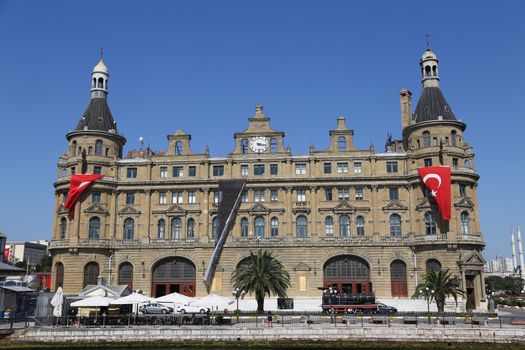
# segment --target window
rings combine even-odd
[[[195,177],[196,175],[196,166],[189,166],[188,169],[188,176],[191,177]]]
[[[465,167],[469,169],[471,168],[470,160],[468,159],[466,159],[465,162]]]
[[[456,146],[457,144],[457,134],[455,130],[452,130],[451,133],[451,144],[452,146]]]
[[[296,189],[297,202],[306,202],[306,190],[304,189],[298,189],[297,191]]]
[[[254,190],[254,201],[257,202],[265,202],[265,190]]]
[[[432,146],[436,146],[438,145],[437,138],[438,137],[433,137],[432,140]]]
[[[401,217],[397,214],[392,214],[390,217],[389,221],[390,227],[390,235],[394,237],[402,236],[401,235]]]
[[[88,285],[97,285],[97,281],[100,271],[98,263],[94,262],[90,262],[84,266],[84,272],[83,287],[85,287]]]
[[[278,164],[270,164],[270,175],[278,175]]]
[[[273,202],[277,202],[278,200],[278,190],[276,189],[271,189],[270,192],[270,201]]]
[[[192,204],[196,203],[196,191],[188,191],[188,204]]]
[[[332,164],[330,163],[324,163],[323,167],[324,171],[324,174],[331,174],[332,170]]]
[[[182,204],[183,202],[183,192],[181,191],[177,191],[172,193],[172,203]]]
[[[307,280],[307,276],[303,275],[300,275],[298,281],[299,291],[302,292],[308,291],[307,290],[307,284],[308,286]]]
[[[190,239],[195,238],[195,221],[193,218],[189,218],[187,222],[187,238]]]
[[[101,199],[101,192],[97,191],[93,191],[92,194],[92,203],[100,203]]]
[[[307,219],[305,216],[301,215],[297,217],[296,224],[296,234],[297,238],[306,238],[307,236]]]
[[[241,237],[248,237],[248,219],[244,217],[241,220]]]
[[[346,151],[346,140],[344,136],[339,136],[338,139],[338,150],[341,152]]]
[[[94,147],[90,146],[88,148],[88,155],[92,155],[93,148]]]
[[[101,174],[101,168],[102,170],[101,166],[94,166],[93,169],[93,173],[96,174]]]
[[[71,167],[71,175],[77,174],[76,173],[76,168],[75,167]]]
[[[248,202],[248,192],[247,190],[243,190],[242,194],[241,195],[241,202],[245,203]]]
[[[64,239],[66,238],[67,228],[67,219],[64,217],[63,216],[60,220],[59,229],[59,235],[60,239]]]
[[[101,156],[102,154],[103,145],[102,140],[96,140],[95,145],[95,155]]]
[[[467,211],[463,211],[461,214],[461,230],[462,234],[469,234],[469,215]]]
[[[275,138],[271,138],[271,152],[274,153],[278,152],[278,140]]]
[[[265,221],[263,217],[261,216],[257,216],[255,219],[254,223],[254,227],[255,237],[259,237],[262,238],[264,237],[265,225]]]
[[[398,165],[397,161],[390,161],[392,162],[387,162],[386,165],[387,173],[397,173],[398,171]]]
[[[426,147],[430,147],[430,133],[428,131],[424,131],[426,132],[423,132],[423,146]]]
[[[338,191],[338,200],[340,201],[345,200],[349,200],[349,188],[339,188]]]
[[[364,223],[365,225],[364,217],[362,216],[357,216],[356,219],[356,232],[357,236],[364,236],[365,234],[365,230]]]
[[[435,219],[433,213],[429,211],[430,212],[426,212],[424,217],[425,221],[425,230],[427,235],[435,235],[436,233],[436,224]]]
[[[160,219],[158,220],[157,229],[157,239],[164,239],[165,237],[165,221],[164,219]]]
[[[126,203],[127,205],[131,205],[135,204],[135,197],[134,193],[126,193]]]
[[[213,176],[223,176],[224,174],[224,166],[222,165],[214,165],[213,168]]]
[[[355,188],[355,199],[358,200],[362,200],[364,199],[363,194],[363,188]]]
[[[218,228],[219,222],[218,217],[214,217],[212,221],[212,239],[217,240],[219,236],[219,231],[218,233],[219,228],[219,226]]]
[[[118,273],[118,284],[121,285],[127,285],[131,290],[133,287],[133,267],[130,262],[125,262],[120,265]]]
[[[432,160],[431,158],[427,158],[425,159],[424,160],[424,166],[427,167],[432,166]]]
[[[167,178],[167,171],[168,171],[166,166],[162,166],[161,168],[160,166],[160,178]]]
[[[241,165],[241,176],[248,176],[248,165]]]
[[[183,175],[183,167],[181,166],[174,166],[172,169],[172,176],[175,177],[182,177]]]
[[[92,217],[89,221],[89,227],[88,238],[91,240],[98,240],[100,236],[100,219],[97,217]]]
[[[159,204],[166,204],[166,192],[159,192]]]
[[[325,219],[324,224],[325,222],[325,232],[326,236],[333,236],[334,230],[333,223],[333,219],[331,216],[327,216]]]
[[[248,140],[246,139],[242,139],[241,142],[241,153],[248,153]]]
[[[362,163],[360,162],[354,162],[354,174],[361,174],[362,172]]]
[[[305,175],[306,173],[306,164],[302,163],[298,164],[295,164],[295,174],[298,175]]]
[[[254,175],[259,176],[264,175],[265,169],[265,168],[264,164],[255,164],[254,167]]]
[[[137,168],[127,168],[127,178],[136,178],[137,176]]]
[[[391,201],[396,200],[400,199],[399,198],[398,188],[389,188],[389,198]]]
[[[452,168],[456,170],[458,169],[458,158],[452,158]]]
[[[433,197],[430,190],[425,186],[423,188],[423,194],[425,198],[431,198]]]
[[[176,141],[175,146],[175,154],[178,155],[182,155],[183,153],[183,146],[181,141]]]
[[[459,184],[459,193],[461,197],[465,197],[466,195],[466,185],[464,184]]]
[[[277,237],[278,235],[279,226],[277,217],[272,217],[271,220],[271,237]]]
[[[343,237],[348,237],[350,234],[350,218],[346,215],[341,215],[339,219],[340,236]]]
[[[214,191],[213,194],[214,198],[214,202],[215,204],[219,204],[222,200],[222,192],[220,191]]]
[[[344,162],[345,163],[337,163],[337,173],[348,173],[348,163]]]
[[[442,267],[440,262],[438,260],[434,259],[428,259],[426,263],[426,270],[427,272],[432,271],[436,271],[436,272],[440,271]]]
[[[325,200],[327,201],[331,201],[333,200],[333,196],[332,189],[330,188],[325,188],[324,190],[325,196]]]
[[[179,240],[182,238],[182,221],[180,218],[176,217],[177,218],[172,219],[171,224],[171,229],[172,239]]]
[[[58,262],[55,266],[56,266],[56,273],[55,286],[55,290],[59,288],[57,287],[63,287],[64,273],[64,266],[62,263]]]
[[[130,218],[126,218],[128,219],[125,219],[123,227],[123,240],[133,240],[134,236],[134,220]]]

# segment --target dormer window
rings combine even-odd
[[[423,147],[430,147],[430,133],[428,131],[424,131],[423,134]]]
[[[182,143],[181,141],[177,141],[175,144],[175,154],[178,155],[182,155],[183,152]]]
[[[246,139],[242,139],[241,142],[241,153],[246,154],[244,153],[248,153],[248,140]]]
[[[278,142],[276,138],[272,138],[271,141],[271,152],[274,153],[278,152]]]
[[[343,136],[339,136],[338,139],[338,150],[341,152],[346,151],[346,138]]]

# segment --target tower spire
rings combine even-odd
[[[422,75],[422,83],[424,88],[429,87],[439,87],[438,59],[436,54],[430,50],[429,45],[429,40],[427,36],[427,47],[421,58],[420,63]]]
[[[520,230],[520,226],[518,223],[517,230],[518,249],[518,253],[520,262],[520,275],[523,279],[524,271],[525,267],[524,260],[522,245],[521,234]]]
[[[511,245],[512,253],[513,269],[515,272],[518,265],[517,264],[516,254],[515,243],[513,227],[511,224]]]
[[[427,34],[425,34],[426,40],[426,46],[427,50],[430,50],[430,45],[429,40],[430,36],[427,32]]]
[[[106,98],[108,91],[108,85],[109,71],[105,64],[103,60],[103,48],[101,48],[100,53],[100,59],[96,66],[93,68],[92,77],[91,98]]]

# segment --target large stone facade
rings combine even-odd
[[[176,291],[197,296],[207,294],[202,278],[213,250],[217,234],[214,222],[220,195],[217,191],[219,180],[246,178],[246,186],[234,225],[228,238],[211,288],[212,292],[229,296],[232,292],[230,277],[233,270],[253,249],[268,248],[281,260],[291,277],[290,296],[320,297],[319,287],[334,285],[348,293],[373,292],[380,297],[410,297],[423,273],[430,268],[444,268],[461,277],[463,286],[479,306],[484,300],[482,248],[484,243],[479,224],[476,175],[473,148],[462,138],[466,125],[454,116],[439,89],[436,56],[428,49],[421,60],[423,92],[415,113],[411,112],[411,92],[401,89],[401,124],[404,138],[391,141],[383,153],[373,148],[359,150],[353,142],[354,131],[346,127],[344,117],[338,117],[335,129],[329,131],[330,147],[324,151],[311,148],[308,155],[294,155],[284,141],[284,132],[273,130],[262,106],[258,106],[246,129],[234,134],[235,144],[231,153],[224,157],[212,157],[207,153],[194,153],[190,146],[191,136],[179,130],[168,136],[167,151],[154,153],[149,150],[130,151],[126,159],[122,157],[125,139],[117,130],[106,100],[108,72],[101,59],[93,73],[92,100],[74,131],[67,134],[68,151],[59,158],[51,252],[54,258],[53,272],[55,286],[62,285],[67,294],[77,293],[100,274],[112,283],[127,283],[154,296]],[[433,200],[425,191],[416,169],[430,164],[452,166],[452,219],[448,222],[441,220]],[[72,173],[101,173],[105,176],[94,184],[76,203],[73,221],[68,219],[68,211],[63,208],[69,186],[69,179]]]

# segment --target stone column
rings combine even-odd
[[[146,197],[146,205],[145,209],[146,221],[147,230],[146,234],[148,238],[148,242],[152,237],[151,236],[151,221],[152,217],[151,208],[151,190],[147,188],[144,192]]]
[[[311,226],[312,230],[311,232],[313,237],[317,237],[319,236],[317,219],[318,219],[317,205],[317,189],[315,186],[311,186],[310,189],[310,194],[311,212],[311,216],[310,214],[312,224]]]
[[[371,186],[372,198],[372,233],[374,234],[376,233],[378,228],[377,221],[377,212],[379,209],[377,206],[378,187],[377,185],[373,185]]]

